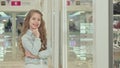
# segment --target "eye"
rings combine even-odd
[[[38,21],[41,21],[39,18]]]
[[[32,20],[35,20],[35,18],[32,18]]]

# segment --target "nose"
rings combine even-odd
[[[39,23],[39,20],[36,19],[35,22],[38,23]]]
[[[36,23],[36,27],[38,24],[39,23]]]

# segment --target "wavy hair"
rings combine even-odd
[[[30,24],[29,26],[29,21],[33,14],[33,13],[37,13],[40,14],[41,18],[41,23],[39,27],[38,28],[39,34],[40,32],[40,37],[38,37],[42,40],[40,40],[42,44],[39,45],[41,45],[41,49],[39,51],[45,50],[47,47],[46,48],[47,43],[46,32],[45,23],[42,17],[43,17],[43,14],[38,10],[33,9],[31,10],[30,10],[25,18],[24,22],[23,23],[21,34],[19,38],[19,46],[22,51],[24,56],[25,56],[25,49],[23,47],[21,38],[27,31],[30,27],[29,28]]]

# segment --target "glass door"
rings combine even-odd
[[[68,68],[76,67],[77,68],[81,67],[84,68],[90,68],[92,67],[93,55],[93,49],[92,51],[93,45],[93,41],[94,25],[92,21],[92,12],[90,11],[75,11],[69,12],[68,10],[67,14],[68,22],[67,21],[68,25],[68,34],[67,39],[68,37],[68,43],[67,47],[68,49],[67,51],[68,55],[67,53],[68,57]]]
[[[90,6],[91,9],[86,10],[88,9],[81,9],[77,8],[79,9],[74,11],[72,10],[73,11],[68,10],[67,13],[67,29],[68,27],[67,32],[67,54],[68,58],[67,60],[68,68],[73,68],[73,67],[77,68],[81,67],[82,68],[92,68],[93,58],[93,44],[94,40],[93,42],[94,38],[93,39],[94,31],[94,25],[92,19],[93,19],[92,16],[93,16],[92,13],[91,8],[92,10],[92,1],[88,1],[84,2],[82,4],[82,1],[80,6],[79,4],[80,8],[82,6],[86,7],[85,6],[87,7]],[[75,6],[73,7],[76,7],[79,3],[79,1],[77,1]],[[69,9],[72,6],[68,6]],[[88,5],[83,5],[87,3]]]
[[[63,12],[63,22],[62,24],[63,28],[61,28],[63,31],[62,39],[63,47],[63,68],[102,68],[109,68],[109,59],[108,61],[109,56],[109,52],[108,31],[109,33],[108,24],[109,26],[108,17],[108,3],[110,3],[106,0],[107,1],[95,0],[66,0],[66,2],[62,5],[64,5]],[[102,8],[103,7],[105,8]]]
[[[22,56],[21,56],[19,48],[17,44],[18,42],[18,38],[21,32],[21,29],[22,25],[26,12],[0,12],[0,38],[1,36],[0,41],[0,62],[2,63],[7,62],[11,62],[11,63],[15,61],[19,61],[18,62],[22,61]]]

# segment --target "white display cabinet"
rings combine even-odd
[[[63,48],[63,68],[109,68],[109,60],[108,62],[109,54],[109,46],[108,41],[109,31],[108,27],[109,23],[108,16],[108,5],[109,1],[97,0],[98,1],[92,0],[66,0],[66,2],[63,0],[65,2],[63,7],[63,20],[62,27],[64,28],[60,28],[63,30],[62,41],[63,39],[62,45],[64,45]]]
[[[92,62],[93,64],[93,47],[94,37],[93,39],[94,33],[94,24],[92,20],[93,20],[92,9],[92,5],[91,7],[89,6],[93,3],[86,1],[82,2],[80,1],[80,5],[71,5],[67,6],[67,43],[68,41],[67,46],[67,54],[68,58],[67,60],[68,64],[68,68],[72,68],[74,67],[79,68],[79,67],[83,68],[87,67],[85,68],[91,68],[93,67]],[[74,10],[71,10],[72,6],[73,8],[76,7]],[[89,9],[86,8],[86,9],[83,7],[89,7]],[[87,5],[85,4],[82,3],[87,3]],[[78,2],[79,0],[77,1]],[[80,7],[82,8],[79,8]]]

